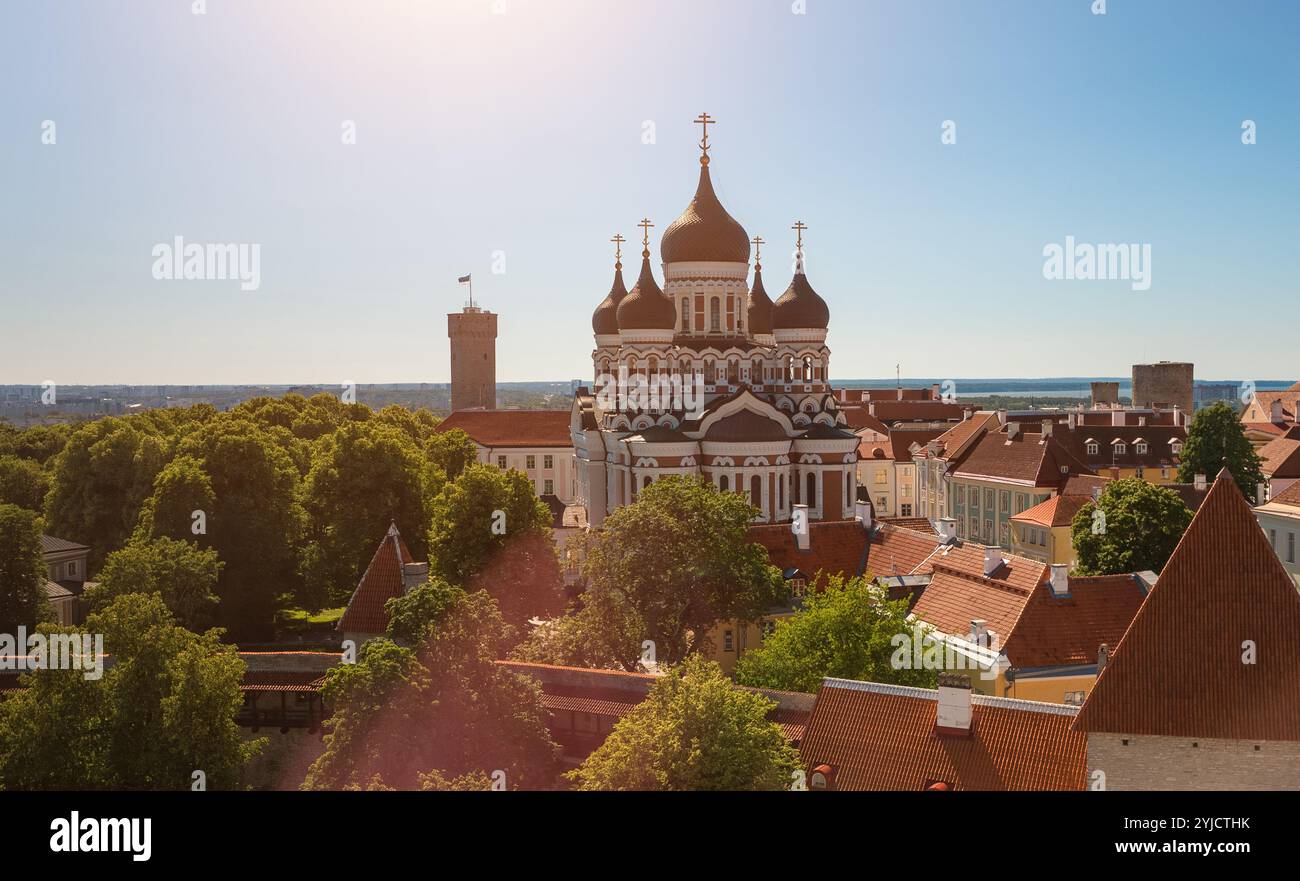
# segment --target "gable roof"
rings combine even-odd
[[[1300,429],[1291,429],[1282,436],[1270,441],[1258,450],[1263,472],[1267,478],[1291,478],[1300,477]]]
[[[941,781],[951,790],[1084,790],[1086,774],[1086,738],[1071,729],[1075,708],[1055,704],[973,695],[971,733],[967,738],[936,733],[937,691],[933,690],[827,678],[820,689],[799,750],[810,770],[824,763],[835,767],[835,789],[850,791],[875,790],[918,791]]]
[[[89,546],[43,534],[41,536],[41,548],[42,554],[48,554],[72,551],[90,551]]]
[[[436,433],[460,428],[480,445],[488,448],[509,447],[572,447],[570,431],[572,412],[567,410],[455,410],[435,428]]]
[[[1300,741],[1300,594],[1271,547],[1226,467],[1221,472],[1087,699],[1074,726],[1078,731],[1257,740]],[[1256,647],[1255,663],[1242,663],[1247,640]]]
[[[1067,595],[1056,596],[1047,583],[1037,586],[1002,648],[1010,661],[1018,669],[1096,663],[1099,646],[1105,644],[1114,650],[1146,597],[1145,583],[1135,573],[1088,577],[1070,576]]]
[[[989,648],[1001,649],[1012,632],[1031,595],[1032,588],[996,581],[949,568],[935,562],[932,578],[911,610],[914,616],[946,634],[962,637],[970,633],[972,620],[985,620],[994,637]]]
[[[380,543],[336,627],[338,631],[381,634],[386,632],[389,619],[384,607],[387,600],[403,594],[403,565],[414,561],[394,522]]]
[[[829,576],[855,577],[869,572],[876,577],[930,572],[926,561],[943,546],[939,537],[879,522],[868,532],[858,520],[809,521],[809,550],[800,551],[789,524],[754,525],[749,527],[749,538],[767,548],[771,564],[787,572],[797,570],[811,578],[822,572]]]
[[[1091,496],[1083,495],[1056,495],[1009,518],[1014,522],[1027,523],[1052,528],[1070,525],[1078,511],[1091,500]]]
[[[1090,468],[1078,459],[1053,435],[1044,436],[1036,433],[1020,431],[1013,437],[1004,429],[996,432],[991,431],[982,436],[951,472],[967,477],[1014,481],[1030,486],[1057,488],[1066,474],[1095,474]]]

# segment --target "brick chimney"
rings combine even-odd
[[[1052,594],[1056,597],[1061,597],[1069,594],[1069,576],[1068,571],[1070,567],[1066,564],[1051,564],[1050,587]]]
[[[1100,675],[1108,663],[1110,654],[1110,650],[1107,644],[1104,643],[1099,646],[1098,652],[1097,669],[1097,675]]]
[[[994,546],[986,546],[984,549],[984,556],[983,573],[985,578],[989,577],[1002,565],[1003,559],[1001,555],[1001,548]]]
[[[958,736],[969,737],[971,733],[972,711],[972,691],[969,677],[952,673],[941,673],[939,677],[936,713],[936,729],[938,733]]]
[[[956,542],[956,536],[957,522],[955,518],[949,517],[939,519],[938,530],[939,534],[947,545]]]
[[[1013,440],[1018,436],[1020,428],[1020,423],[1012,421],[1014,422],[1006,423],[1006,433],[1008,441],[1009,442]]]
[[[871,503],[866,501],[855,501],[856,517],[865,531],[870,531],[873,524],[873,519]]]
[[[403,565],[403,594],[408,593],[413,589],[424,584],[428,579],[429,563],[408,563]]]
[[[1044,440],[1053,435],[1054,425],[1054,421],[1050,419],[1044,419],[1042,422],[1042,428],[1041,433]]]

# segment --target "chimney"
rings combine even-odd
[[[936,729],[941,733],[963,736],[969,736],[971,732],[972,710],[971,685],[968,676],[950,673],[940,673],[939,678],[938,696],[936,712]]]
[[[1174,426],[1187,425],[1187,419],[1186,415],[1182,413],[1179,405],[1174,405],[1172,409],[1173,415],[1173,422]]]
[[[903,390],[900,386],[896,391],[896,396],[897,400],[902,401],[904,398],[904,394]]]
[[[988,644],[989,632],[986,619],[975,619],[971,621],[971,629],[970,633],[971,641],[977,645],[984,646]]]
[[[841,402],[847,402],[847,389],[841,387],[838,391],[838,400]]]
[[[931,400],[941,400],[940,384],[935,383],[931,387]]]
[[[1112,426],[1125,426],[1125,412],[1121,409],[1117,409],[1112,412]]]
[[[1100,675],[1109,661],[1110,650],[1107,644],[1104,643],[1099,646],[1098,652],[1097,669],[1097,675]]]
[[[1052,436],[1054,428],[1054,421],[1050,419],[1044,419],[1042,422],[1042,429],[1041,433],[1044,440],[1048,437]]]
[[[1257,504],[1262,505],[1269,501],[1268,484],[1263,482],[1257,484]]]
[[[1206,487],[1206,474],[1196,474],[1194,477],[1194,488],[1198,491],[1205,491]]]
[[[1070,412],[1067,417],[1068,423],[1068,427],[1072,430],[1078,427],[1078,416],[1077,412]]]
[[[875,416],[875,402],[868,400],[868,411],[870,415]]]
[[[403,583],[403,594],[408,593],[413,589],[424,584],[428,579],[429,563],[407,563],[403,565],[402,577]]]
[[[856,514],[856,518],[861,524],[862,528],[866,531],[870,531],[872,527],[873,521],[871,503],[867,501],[855,501]]]
[[[962,410],[962,422],[969,420],[972,416],[972,411],[969,407]]]
[[[801,551],[810,550],[810,527],[809,506],[804,503],[797,503],[793,505],[792,530],[795,536],[797,549]]]
[[[995,546],[986,546],[984,549],[984,558],[983,573],[985,578],[989,577],[1002,565],[1003,561],[1000,548]]]
[[[1019,422],[1012,422],[1006,423],[1006,432],[1008,441],[1014,440],[1018,436],[1020,427]]]
[[[1284,417],[1282,400],[1279,398],[1271,401],[1270,414],[1270,421],[1277,423],[1285,421]]]
[[[1062,597],[1069,594],[1069,577],[1067,564],[1051,564],[1050,586],[1053,596],[1058,597]]]
[[[1004,408],[997,411],[998,418],[1000,425],[1006,425],[1008,412]]]
[[[955,518],[949,517],[939,519],[939,534],[944,540],[945,544],[953,544],[956,540],[956,534],[957,522]]]

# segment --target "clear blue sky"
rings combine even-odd
[[[5,169],[0,224],[0,383],[151,383],[447,381],[446,313],[464,302],[455,277],[472,271],[478,300],[500,314],[499,380],[586,378],[590,370],[590,312],[609,289],[612,233],[634,238],[643,214],[663,228],[685,208],[695,187],[699,111],[716,115],[712,169],[721,200],[750,233],[766,237],[765,283],[775,297],[788,283],[792,220],[806,220],[810,280],[831,306],[832,376],[942,376],[1124,375],[1135,360],[1195,360],[1198,378],[1296,378],[1300,210],[1300,3],[1108,0],[1106,16],[1091,15],[1090,0],[807,0],[806,15],[792,15],[790,0],[505,0],[505,14],[493,14],[491,0],[208,0],[206,15],[192,15],[189,0],[4,3],[0,21],[0,164]],[[244,293],[235,282],[155,282],[150,249],[180,234],[189,241],[260,243],[261,290]],[[1045,281],[1042,247],[1070,235],[1080,242],[1150,242],[1153,286],[1140,293],[1122,281]],[[1258,144],[1241,144],[1242,120],[1258,123]],[[955,120],[957,144],[940,144],[940,125]],[[355,120],[356,145],[341,144],[342,121]],[[45,119],[56,122],[57,144],[40,143]],[[642,145],[642,121],[656,122],[656,144]],[[492,252],[505,251],[506,274],[492,274]]]

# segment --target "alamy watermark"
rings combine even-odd
[[[705,385],[703,374],[697,372],[686,376],[678,374],[630,375],[626,367],[621,366],[617,377],[602,373],[597,379],[596,402],[604,412],[646,412],[655,413],[684,412],[687,418],[698,419],[704,415]]]
[[[103,634],[77,633],[33,633],[29,635],[25,626],[19,625],[16,635],[0,632],[0,670],[28,672],[38,670],[82,670],[86,680],[99,680],[103,674]]]
[[[185,243],[183,236],[176,236],[172,243],[156,243],[151,251],[153,258],[152,275],[155,280],[218,280],[239,279],[242,291],[257,291],[260,286],[260,243]]]
[[[1147,291],[1151,286],[1152,248],[1150,243],[1136,244],[1118,243],[1102,244],[1076,243],[1074,236],[1066,236],[1064,245],[1053,243],[1045,245],[1042,252],[1044,258],[1043,277],[1049,280],[1129,280],[1134,291]]]

